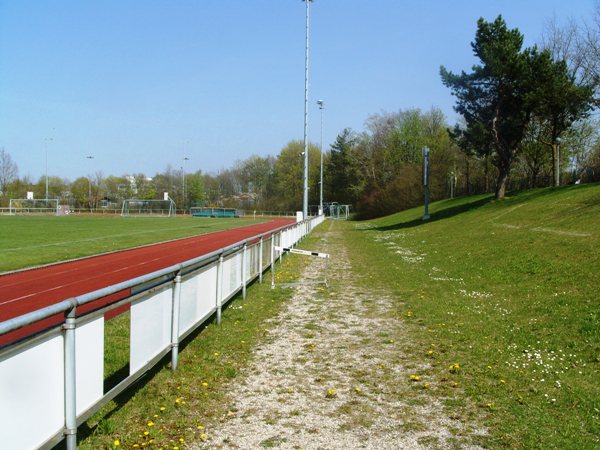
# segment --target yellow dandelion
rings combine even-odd
[[[202,382],[202,386],[204,387],[208,387],[208,383],[206,382]]]
[[[181,437],[180,439],[179,437],[179,442],[181,443],[185,443],[183,442],[185,441],[183,437]]]
[[[459,371],[460,367],[461,366],[457,363],[456,363],[449,365],[449,370],[451,373],[455,373]]]
[[[503,379],[502,380],[501,378],[500,383],[504,383],[503,384],[507,382]]]
[[[120,446],[120,442],[117,438],[117,440],[114,440],[113,445],[116,447]]]
[[[206,433],[202,433],[201,436],[200,436],[203,441],[206,441],[207,437],[207,434]]]
[[[360,395],[363,392],[361,388],[357,387],[354,388],[354,389],[356,393]]]
[[[214,356],[217,357],[219,356],[219,352],[214,352]]]
[[[413,381],[420,381],[421,379],[421,377],[417,375],[413,375],[415,374],[411,375],[410,376],[410,380]]]
[[[144,431],[144,436],[148,436],[149,435],[149,431]]]
[[[430,383],[424,383],[423,386],[424,389],[428,389],[430,387]]]
[[[159,409],[161,410],[159,411],[165,411],[166,409],[166,407],[165,406],[161,406]]]
[[[337,396],[337,390],[336,388],[332,388],[328,390],[326,394],[326,398],[333,398]]]
[[[175,401],[175,403],[180,404],[182,401],[182,399],[180,398],[176,398]]]
[[[148,428],[149,427],[151,427],[155,425],[154,422],[150,421],[147,423]]]
[[[197,428],[197,429],[202,430],[204,427],[202,425],[198,425]]]
[[[413,316],[413,312],[412,311],[408,311],[406,314],[406,317],[411,317]]]

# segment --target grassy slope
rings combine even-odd
[[[354,235],[354,259],[375,275],[374,282],[387,284],[404,303],[406,321],[414,326],[414,357],[433,361],[431,372],[422,375],[431,379],[433,385],[441,386],[454,378],[480,409],[492,434],[488,445],[504,448],[590,448],[600,446],[600,240],[600,185],[526,191],[496,203],[485,197],[443,201],[431,205],[432,221],[421,222],[422,209],[411,210],[346,229]],[[463,414],[465,404],[459,402],[446,404]],[[458,373],[450,374],[450,364],[459,363]]]
[[[149,218],[110,216],[101,217],[5,216],[0,216],[0,272],[28,267],[147,244],[249,225],[258,222],[250,219],[215,219],[205,218],[199,219],[183,218]]]

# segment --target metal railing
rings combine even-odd
[[[257,235],[194,259],[136,278],[57,303],[51,306],[0,323],[0,336],[60,314],[65,315],[62,323],[0,349],[0,440],[3,448],[19,449],[50,448],[65,438],[68,450],[76,449],[77,428],[108,402],[114,398],[170,353],[172,371],[177,368],[179,342],[215,315],[220,324],[222,307],[240,291],[245,299],[247,284],[257,278],[262,282],[263,273],[281,255],[273,246],[292,247],[324,220],[323,215]],[[106,392],[104,387],[105,331],[106,313],[129,306],[129,374]],[[77,314],[78,308],[124,290],[130,290],[130,296],[82,315]]]

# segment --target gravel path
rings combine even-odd
[[[360,288],[367,284],[359,270],[350,266],[341,236],[332,230],[333,224],[323,225],[317,250],[331,253],[329,272],[332,279],[329,287],[316,283],[323,279],[324,261],[318,258],[312,258],[301,279],[306,283],[297,287],[285,310],[268,324],[269,336],[261,346],[255,349],[252,364],[231,384],[229,413],[219,425],[211,426],[207,441],[197,444],[193,448],[259,449],[264,448],[299,449],[387,449],[478,448],[470,445],[470,437],[484,432],[447,416],[438,400],[428,393],[426,387],[410,379],[410,375],[426,367],[417,365],[404,356],[403,348],[410,345],[410,339],[399,320],[392,318],[393,301],[382,287]]]

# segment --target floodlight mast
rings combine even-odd
[[[311,0],[303,0],[306,4],[306,29],[305,62],[305,93],[304,116],[304,167],[303,190],[303,219],[308,219],[308,167],[309,163],[308,154],[308,136],[307,138],[308,130],[308,95],[309,59],[309,28],[310,6]]]
[[[91,180],[91,176],[88,176],[89,192],[89,199],[90,213],[92,210],[92,196],[91,185],[92,181]],[[90,160],[90,161],[94,159],[94,156],[90,155],[88,155],[87,154],[86,159]]]
[[[321,114],[321,123],[320,156],[320,183],[319,181],[320,189],[320,194],[319,213],[322,214],[323,212],[323,117],[324,101],[320,99],[317,102],[317,106],[318,104]]]

